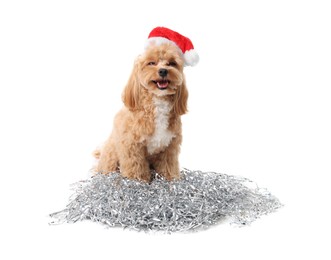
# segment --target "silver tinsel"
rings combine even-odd
[[[261,216],[272,212],[282,206],[278,199],[265,190],[258,187],[251,181],[245,178],[212,172],[191,171],[184,168],[181,172],[181,180],[169,182],[154,172],[154,179],[150,184],[124,178],[117,172],[106,175],[98,174],[87,180],[76,183],[75,192],[64,210],[51,214],[55,221],[50,224],[68,222],[70,223],[86,219],[112,226],[120,226],[136,230],[169,232],[184,231],[209,227],[219,222],[225,218],[229,218],[233,223],[241,226],[249,224]]]

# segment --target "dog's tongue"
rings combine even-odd
[[[168,81],[158,81],[157,84],[159,88],[164,89],[168,87]]]

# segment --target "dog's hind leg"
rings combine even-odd
[[[95,171],[105,174],[116,171],[118,168],[118,158],[115,150],[114,147],[111,142],[110,144],[105,145],[101,150],[97,150],[94,152],[94,156],[98,159],[99,159],[98,164]]]

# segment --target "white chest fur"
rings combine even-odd
[[[169,145],[174,135],[171,131],[168,130],[169,124],[169,115],[171,108],[171,107],[168,101],[157,98],[153,99],[155,106],[155,120],[154,118],[155,129],[153,135],[147,138],[147,148],[148,154],[152,155],[153,154],[162,150]]]

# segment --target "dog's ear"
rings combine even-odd
[[[185,79],[184,77],[182,85],[179,87],[178,88],[174,98],[174,111],[177,115],[181,115],[185,114],[188,110],[187,109],[188,91],[186,85]]]
[[[137,74],[138,70],[138,66],[137,61],[135,61],[133,69],[131,75],[125,88],[124,89],[122,96],[123,101],[125,105],[129,110],[133,111],[137,109],[138,108],[139,100],[139,83]]]

